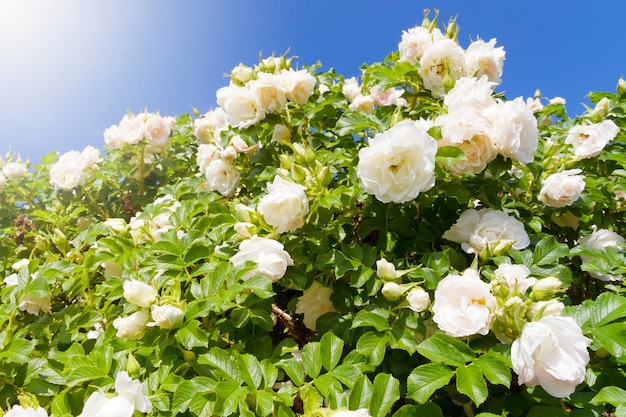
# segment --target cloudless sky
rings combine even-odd
[[[118,123],[127,110],[135,113],[146,110],[172,116],[190,112],[192,105],[202,113],[216,106],[215,91],[229,82],[224,75],[240,62],[252,66],[258,62],[259,52],[266,58],[274,52],[279,56],[288,49],[300,65],[321,61],[324,69],[334,68],[345,76],[358,76],[360,64],[383,60],[388,53],[396,49],[403,31],[421,23],[424,9],[440,9],[440,24],[458,15],[460,46],[467,47],[472,38],[495,39],[506,51],[503,82],[497,91],[504,91],[508,98],[532,96],[538,87],[545,97],[564,96],[570,116],[582,113],[590,91],[614,91],[619,77],[626,75],[626,59],[623,30],[626,1],[538,0],[513,1],[491,0],[456,1],[448,0],[181,0],[109,0],[101,2],[78,0],[0,0],[0,158],[9,150],[36,163],[50,151],[82,150],[87,145],[103,148],[102,132],[111,125]]]

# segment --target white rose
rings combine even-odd
[[[104,261],[100,265],[104,270],[103,276],[104,274],[105,279],[109,279],[113,277],[120,277],[123,271],[123,267],[116,263],[114,259],[108,259]]]
[[[148,323],[147,326],[152,327],[157,326],[163,329],[171,329],[180,327],[183,323],[185,313],[181,309],[171,305],[165,304],[167,305],[156,306],[152,306],[151,315],[154,322]]]
[[[121,234],[126,232],[128,227],[126,221],[122,218],[109,218],[102,223],[107,229],[110,234]]]
[[[89,396],[84,405],[81,414],[77,417],[107,417],[111,416],[120,417],[132,417],[134,410],[134,405],[129,399],[120,396],[110,397],[107,396],[100,391],[95,391]]]
[[[119,133],[122,139],[125,143],[132,144],[136,144],[142,140],[144,136],[144,122],[140,117],[136,117],[125,115],[119,125]]]
[[[417,197],[419,193],[431,189],[435,183],[434,166],[437,149],[437,141],[426,132],[418,128],[412,120],[404,120],[385,132],[378,134],[369,141],[369,146],[362,148],[359,152],[359,160],[357,168],[357,174],[367,192],[374,195],[378,200],[385,203],[392,202],[401,203],[412,200]]]
[[[0,170],[0,192],[4,190],[4,186],[6,185],[7,180],[3,173]]]
[[[268,194],[262,197],[257,208],[260,213],[268,224],[274,226],[279,233],[292,232],[303,226],[305,217],[309,211],[309,206],[304,186],[287,181],[277,175],[272,184],[268,184]]]
[[[588,236],[583,237],[579,243],[592,249],[603,250],[609,249],[622,250],[622,249],[619,245],[623,244],[625,241],[624,237],[614,232],[607,229],[596,229],[594,225],[592,233]],[[598,272],[590,272],[590,275],[597,279],[604,281],[612,281],[619,280],[620,277],[609,274]],[[581,256],[581,261],[586,262],[593,261],[595,258],[587,256]]]
[[[403,89],[393,88],[389,88],[384,91],[380,91],[380,87],[381,86],[377,85],[371,88],[371,95],[376,105],[383,106],[388,106],[392,105],[399,106],[406,106],[407,104],[406,99],[402,98],[404,91]]]
[[[233,265],[238,266],[242,265],[247,261],[252,261],[257,264],[256,268],[249,272],[245,278],[248,278],[254,275],[262,275],[268,277],[274,282],[280,280],[286,272],[288,266],[293,266],[293,261],[289,253],[284,250],[284,246],[279,242],[275,240],[266,238],[262,238],[255,235],[241,242],[238,253],[231,257],[230,261]]]
[[[461,275],[449,275],[440,281],[435,291],[432,309],[434,314],[433,320],[444,333],[456,337],[462,337],[477,334],[485,335],[489,332],[491,322],[494,316],[494,312],[497,306],[497,301],[491,293],[489,285],[483,282],[475,270],[468,269]]]
[[[50,183],[59,189],[67,191],[75,189],[76,187],[85,183],[85,179],[83,173],[83,169],[85,165],[85,161],[81,153],[75,151],[71,151],[65,153],[59,157],[59,160],[50,167]]]
[[[507,282],[510,294],[515,294],[524,295],[528,288],[529,288],[537,282],[537,278],[528,278],[530,271],[525,265],[513,264],[501,264],[494,272],[496,278],[504,279]]]
[[[225,162],[220,159],[215,159],[207,167],[205,171],[205,175],[210,189],[219,193],[224,196],[229,196],[233,194],[239,181],[240,174],[236,167],[231,164]]]
[[[585,375],[585,368],[589,361],[589,354],[587,350],[591,340],[583,336],[581,329],[572,318],[552,315],[541,318],[539,321],[527,323],[524,327],[521,336],[511,345],[511,356],[513,369],[518,375],[518,383],[533,386],[540,385],[546,392],[554,397],[561,398],[567,397],[573,393],[577,385],[583,382]]]
[[[500,84],[502,75],[505,56],[505,50],[501,47],[495,48],[496,39],[492,39],[487,43],[479,39],[470,44],[465,53],[465,68],[467,75],[479,78],[482,76],[487,76],[489,80],[495,84]]]
[[[505,102],[499,101],[497,104],[486,109],[483,114],[490,122],[492,126],[492,138],[496,147],[501,155],[526,164],[532,162],[534,158],[534,153],[538,145],[538,132],[537,121],[532,110],[524,101],[520,96],[514,100]]]
[[[231,85],[219,89],[216,94],[218,104],[228,116],[231,124],[236,127],[244,128],[249,127],[257,123],[265,117],[266,110],[256,94],[248,88]]]
[[[252,145],[249,145],[242,139],[240,135],[234,135],[230,141],[230,145],[238,152],[246,154],[253,153],[258,151],[260,147],[260,143],[258,142]]]
[[[220,132],[228,127],[228,117],[224,111],[220,108],[217,108],[206,113],[199,118],[194,120],[194,134],[200,142],[207,143],[213,141],[219,142],[220,136]]]
[[[170,128],[163,117],[157,114],[153,114],[146,120],[144,128],[145,132],[145,136],[148,141],[153,145],[161,147],[166,145],[168,141],[171,132]]]
[[[349,109],[353,111],[366,113],[370,113],[374,110],[375,102],[374,97],[370,95],[366,95],[358,94],[350,104]]]
[[[438,146],[454,146],[459,148],[464,154],[464,158],[456,162],[452,165],[448,167],[453,174],[458,176],[466,174],[477,174],[483,171],[489,163],[496,157],[497,153],[491,139],[488,135],[490,131],[490,127],[487,121],[483,118],[471,112],[457,110],[452,113],[442,115],[437,118],[435,123],[441,126],[441,130],[442,140],[438,142]]]
[[[241,63],[235,67],[231,70],[230,77],[235,80],[242,84],[244,84],[249,81],[253,79],[254,75],[254,69],[245,65]]]
[[[82,158],[83,164],[83,171],[93,169],[96,165],[102,161],[102,157],[100,151],[96,148],[92,146],[87,146],[80,154]]]
[[[575,202],[580,196],[585,187],[584,176],[578,174],[582,171],[579,169],[573,169],[550,175],[544,181],[538,199],[550,207],[562,207],[569,206]]]
[[[27,168],[25,164],[21,162],[8,162],[2,169],[2,173],[8,180],[15,181],[23,177],[27,172]]]
[[[127,372],[123,371],[116,374],[115,386],[115,390],[118,395],[125,398],[133,404],[134,409],[142,413],[149,413],[152,409],[152,405],[147,395],[144,393],[145,389],[145,384],[141,383],[140,381],[131,379]]]
[[[247,87],[258,97],[259,101],[266,112],[281,112],[286,107],[286,96],[279,78],[273,74],[263,72],[258,74],[258,79],[251,81]]]
[[[550,300],[533,302],[530,306],[530,313],[535,321],[536,320],[551,315],[558,315],[561,313],[565,306],[563,303],[554,299]]]
[[[19,405],[14,405],[11,409],[4,414],[4,417],[48,417],[47,411],[41,407],[34,408],[30,407],[24,408]]]
[[[288,100],[297,104],[303,104],[307,102],[309,98],[313,93],[317,79],[306,70],[295,71],[292,69],[281,72],[279,76]]]
[[[336,311],[330,298],[333,292],[331,288],[323,286],[316,281],[314,281],[312,285],[307,289],[303,293],[298,299],[295,312],[304,315],[303,322],[307,328],[315,331],[317,319],[324,314]]]
[[[121,318],[116,318],[113,322],[113,326],[116,330],[117,328],[116,337],[137,338],[141,336],[150,317],[148,312],[144,311],[141,311],[134,313],[129,316]]]
[[[5,277],[3,281],[6,287],[10,287],[17,286],[19,283],[19,278],[17,274],[13,273]]]
[[[160,239],[161,235],[169,230],[173,229],[170,218],[173,212],[169,211],[167,212],[161,213],[153,217],[150,223],[151,234],[155,240]]]
[[[148,307],[156,300],[157,292],[152,286],[137,280],[130,280],[123,283],[123,297],[129,302],[141,307]]]
[[[444,36],[438,28],[434,28],[432,32],[427,28],[418,26],[403,32],[401,40],[398,46],[400,62],[404,61],[415,64],[421,59],[427,46],[433,43],[433,41],[439,41],[445,38]]]
[[[38,316],[41,312],[46,313],[51,313],[51,294],[47,293],[45,296],[41,297],[36,296],[31,293],[27,292],[22,298],[18,306],[20,311],[26,311],[31,314]]]
[[[577,125],[571,128],[565,141],[566,144],[571,144],[575,155],[581,159],[591,158],[599,155],[607,144],[614,139],[619,131],[618,126],[611,120],[606,120],[600,123],[588,125]]]
[[[410,309],[416,312],[420,312],[424,311],[429,307],[430,303],[430,298],[428,293],[423,288],[417,287],[407,292],[406,299],[409,304]]]
[[[463,250],[468,254],[479,253],[489,245],[494,247],[500,243],[513,242],[512,250],[520,250],[526,248],[530,243],[530,239],[521,222],[503,212],[487,208],[482,210],[469,209],[462,213],[458,220],[449,230],[444,233],[443,238],[455,242],[460,243]]]
[[[492,95],[493,90],[495,83],[489,81],[487,77],[484,76],[479,78],[469,77],[463,77],[458,79],[453,88],[444,96],[444,103],[448,109],[448,113],[468,114],[472,116],[478,116],[483,110],[496,104],[496,102]]]
[[[112,150],[120,149],[125,141],[124,140],[121,133],[118,125],[113,125],[103,131],[104,142],[107,147]]]
[[[17,261],[11,265],[11,268],[16,271],[19,271],[24,268],[27,267],[30,262],[31,261],[27,258],[24,258]]]
[[[197,165],[202,173],[206,173],[206,169],[210,164],[210,163],[219,158],[219,149],[215,145],[211,144],[199,144],[197,152],[196,161]]]
[[[457,43],[450,39],[445,38],[434,42],[426,47],[420,62],[420,66],[419,73],[424,83],[424,87],[432,92],[436,96],[438,95],[443,96],[446,92],[444,84],[450,80],[453,82],[463,76],[464,72],[465,58],[465,52]]]

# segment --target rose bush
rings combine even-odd
[[[503,76],[505,51],[494,39],[460,44],[455,20],[441,26],[426,14],[422,25],[399,34],[399,46],[380,62],[362,65],[360,76],[347,78],[318,64],[296,66],[290,57],[274,56],[234,68],[213,109],[171,117],[145,111],[123,116],[119,124],[103,129],[103,148],[48,155],[36,166],[9,153],[0,162],[0,407],[6,416],[152,415],[157,416],[454,416],[626,416],[626,315],[624,239],[626,235],[626,82],[619,80],[616,92],[591,92],[592,109],[570,118],[561,99],[540,96],[508,98],[496,90]]]

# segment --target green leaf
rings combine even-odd
[[[274,401],[272,392],[268,391],[254,391],[255,401],[255,409],[256,415],[265,416],[269,415],[273,412],[274,408]]]
[[[599,295],[593,304],[593,308],[589,323],[590,326],[601,326],[626,316],[626,297],[620,296],[613,293],[606,292]]]
[[[211,249],[204,245],[196,245],[198,246],[193,246],[188,249],[187,250],[183,258],[184,261],[187,266],[191,265],[195,263],[199,260],[207,258],[211,255]]]
[[[175,389],[172,401],[172,411],[175,413],[181,413],[187,410],[193,398],[197,392],[196,388],[192,382],[188,380],[183,380]]]
[[[316,378],[319,374],[321,370],[323,364],[322,363],[320,343],[318,342],[310,342],[303,347],[302,352],[302,364],[307,374],[312,378]]]
[[[434,392],[438,389],[447,385],[455,373],[448,368],[442,365],[434,363],[430,363],[420,366],[414,369],[409,376],[407,380],[407,396],[420,403],[426,403]]]
[[[281,360],[278,364],[285,372],[295,386],[299,387],[303,384],[305,376],[305,372],[303,366],[301,362],[294,358],[290,358]]]
[[[368,365],[377,366],[381,364],[385,356],[386,348],[388,340],[388,335],[381,335],[375,332],[370,331],[362,335],[357,342],[356,347],[356,351],[368,358]]]
[[[196,416],[201,417],[210,417],[214,415],[215,403],[209,399],[207,395],[201,395],[195,394],[192,398],[188,405],[189,410]],[[176,391],[175,393],[175,394],[179,391]]]
[[[369,379],[363,375],[357,378],[350,392],[349,399],[349,409],[355,410],[362,408],[369,408],[373,390],[373,386]]]
[[[553,417],[567,417],[568,415],[566,411],[563,408],[555,406],[545,406],[542,405],[531,408],[526,417],[544,417],[548,416]]]
[[[540,241],[536,246],[533,255],[533,263],[536,265],[547,265],[556,263],[561,258],[568,255],[569,251],[569,247],[565,244],[557,242],[553,236],[547,236]]]
[[[387,312],[381,309],[377,309],[373,311],[363,310],[359,311],[355,317],[352,324],[352,328],[365,327],[374,327],[378,331],[383,331],[389,329],[390,327],[388,316]]]
[[[196,347],[208,347],[208,336],[200,327],[200,322],[196,320],[190,320],[185,323],[185,326],[177,331],[175,337],[177,342],[181,344],[185,349],[190,350]]]
[[[109,378],[108,375],[98,368],[94,366],[80,366],[72,369],[66,379],[66,384],[71,387],[84,383],[82,382],[90,381],[101,378]]]
[[[592,330],[593,339],[598,342],[603,346],[618,360],[623,363],[626,362],[626,323],[614,323],[599,327]]]
[[[445,335],[441,333],[438,333],[418,344],[417,350],[420,354],[434,362],[438,362],[457,367],[462,366],[466,363],[472,361],[475,357],[474,352],[465,344],[461,341],[450,336]]]
[[[615,407],[621,405],[626,404],[626,390],[618,387],[612,386],[608,386],[602,388],[593,398],[590,402],[591,404],[598,405],[610,404]]]
[[[488,395],[487,385],[484,379],[480,368],[473,363],[465,367],[458,367],[456,373],[456,387],[459,392],[466,395],[471,398],[474,403],[478,406],[482,404],[486,399]]]
[[[495,384],[503,385],[509,388],[511,380],[511,374],[510,369],[499,360],[495,354],[489,352],[481,356],[474,362],[480,369],[490,383]]]
[[[335,368],[339,362],[343,353],[343,349],[344,343],[341,339],[332,333],[327,333],[320,339],[320,346],[322,362],[324,369],[329,371]]]
[[[354,385],[354,383],[362,374],[361,370],[353,365],[349,364],[343,364],[334,368],[330,373],[331,375],[337,379],[343,384],[350,388]]]
[[[247,391],[245,387],[241,387],[232,381],[221,381],[214,391],[217,395],[216,407],[221,415],[228,416],[236,411],[240,400],[245,399],[247,395]]]
[[[404,405],[393,414],[393,417],[414,417],[418,416],[437,417],[444,417],[441,408],[437,404],[433,403],[424,403],[426,404],[414,405]]]
[[[400,397],[399,381],[389,374],[381,373],[374,378],[372,396],[370,406],[370,412],[372,417],[381,417],[385,416]]]
[[[263,380],[263,370],[260,363],[256,357],[252,355],[248,354],[243,354],[238,357],[237,360],[239,367],[240,372],[243,379],[246,384],[250,386],[255,388],[259,388]]]
[[[22,364],[28,362],[31,358],[30,354],[33,349],[33,343],[34,342],[19,338],[13,338],[8,346],[4,347],[0,353],[0,358],[4,357],[14,362]]]
[[[244,382],[243,378],[239,370],[239,368],[234,357],[227,351],[220,348],[214,347],[207,353],[199,357],[199,363],[205,364],[209,364],[215,367],[215,370],[227,380],[240,384]]]

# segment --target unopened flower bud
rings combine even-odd
[[[254,235],[257,234],[257,228],[254,224],[247,222],[238,222],[234,225],[234,229],[241,237],[246,238],[250,238]]]
[[[139,363],[132,353],[132,352],[129,351],[128,355],[128,359],[127,363],[126,368],[127,373],[134,379],[138,378],[141,367]]]
[[[231,71],[230,78],[236,83],[242,85],[246,83],[254,78],[254,69],[240,63],[240,64]]]
[[[127,229],[127,224],[125,220],[121,218],[110,218],[103,222],[104,226],[106,227],[110,234],[119,234],[124,233]]]
[[[291,142],[291,133],[289,129],[285,126],[281,124],[277,124],[279,125],[275,125],[272,136],[272,141],[277,143],[286,144]]]
[[[402,291],[400,287],[397,283],[388,281],[384,283],[381,291],[383,295],[387,300],[392,301],[396,301],[402,295]]]
[[[377,270],[377,276],[382,279],[388,281],[394,281],[397,277],[396,270],[394,264],[390,262],[383,258],[381,258],[376,262]]]
[[[544,317],[551,315],[556,315],[560,314],[564,307],[563,303],[556,300],[553,299],[545,301],[540,301],[532,303],[528,312],[531,320],[533,321],[537,321]]]
[[[560,291],[562,282],[557,278],[553,277],[549,277],[538,280],[536,284],[534,285],[530,296],[532,300],[537,301],[546,301],[551,299]]]
[[[410,309],[416,312],[420,312],[425,311],[429,307],[430,303],[430,299],[429,295],[425,290],[420,287],[416,287],[408,292],[406,299],[409,304]]]
[[[626,80],[625,80],[622,78],[621,77],[618,81],[617,88],[617,92],[619,95],[623,95],[626,94]]]
[[[596,105],[594,109],[589,113],[589,119],[596,123],[601,122],[606,116],[609,113],[611,105],[610,101],[607,97],[603,97]]]

